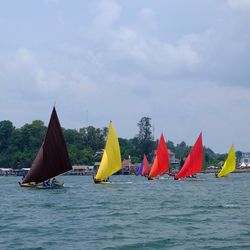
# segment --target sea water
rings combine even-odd
[[[18,184],[20,177],[0,177],[1,198],[0,203],[0,249],[125,249],[250,249],[250,174],[232,174],[225,178],[218,179],[211,174],[200,174],[197,179],[193,179],[182,181],[176,181],[171,178],[149,181],[145,177],[127,176],[111,176],[113,184],[95,185],[90,176],[66,176],[60,177],[65,183],[65,188],[61,189],[47,190],[20,188]]]

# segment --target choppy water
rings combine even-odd
[[[240,249],[250,249],[250,174],[231,174],[227,178],[217,179],[211,174],[204,175],[200,174],[198,180],[188,181],[175,181],[171,179],[156,181],[147,181],[144,177],[126,176],[113,176],[112,180],[116,182],[111,185],[93,185],[91,177],[74,176],[62,177],[65,182],[65,188],[60,190],[37,190],[21,188],[17,184],[19,177],[0,177],[1,200],[0,205],[0,249],[125,249]]]

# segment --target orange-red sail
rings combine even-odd
[[[176,176],[177,179],[186,177],[197,173],[202,171],[202,157],[203,153],[202,138],[202,134],[201,132],[196,142],[188,156],[183,166]]]
[[[148,175],[150,171],[150,166],[147,159],[146,155],[144,153],[143,166],[143,167],[141,175],[144,176],[148,176]]]
[[[149,177],[150,178],[154,178],[159,175],[163,174],[168,171],[169,165],[169,156],[167,146],[165,142],[163,134],[161,134],[160,141],[157,150],[156,156],[150,172]]]

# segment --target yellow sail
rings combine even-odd
[[[236,158],[234,149],[234,145],[233,144],[228,154],[228,156],[221,170],[218,174],[217,177],[222,177],[230,173],[236,169]]]
[[[107,138],[106,144],[102,158],[98,171],[95,177],[95,179],[100,180],[105,180],[110,176],[121,169],[122,167],[121,163],[121,159],[120,148],[117,136],[113,127],[112,122],[110,122],[109,126],[109,130]]]

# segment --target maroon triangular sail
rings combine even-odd
[[[33,162],[30,170],[24,179],[23,183],[35,182],[38,183],[54,177],[68,171],[72,169],[72,167],[70,163],[68,154],[65,142],[62,131],[56,111],[54,106],[51,116],[46,135],[43,143],[38,152],[34,161]]]
[[[197,173],[202,171],[202,156],[203,152],[202,139],[202,134],[201,132],[196,142],[188,156],[183,166],[179,172],[176,176],[177,179],[186,177]]]

